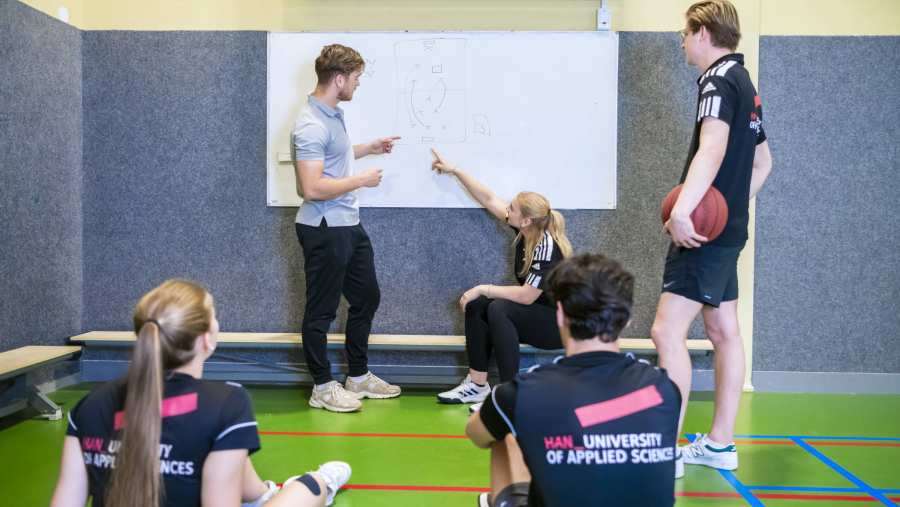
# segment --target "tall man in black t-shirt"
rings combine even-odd
[[[700,464],[733,471],[739,465],[733,441],[733,431],[743,385],[745,364],[744,350],[737,319],[737,260],[748,237],[749,202],[757,193],[771,171],[772,161],[762,124],[761,102],[745,68],[743,55],[735,53],[740,36],[738,15],[733,5],[726,0],[695,2],[686,13],[686,27],[680,32],[687,63],[699,69],[697,109],[689,155],[681,179],[683,188],[664,227],[672,239],[666,262],[661,295],[651,334],[659,354],[659,363],[680,387],[684,403],[681,414],[682,419],[691,384],[691,362],[685,342],[690,324],[701,310],[707,334],[715,349],[716,394],[712,430],[681,450],[676,467],[676,476],[683,476],[683,463]],[[724,195],[728,205],[728,219],[723,233],[712,242],[695,231],[690,216],[711,185]]]
[[[491,496],[481,494],[478,505],[504,507],[533,506],[672,506],[674,502],[674,463],[677,423],[681,399],[678,388],[661,369],[618,352],[617,337],[631,317],[634,278],[616,262],[599,255],[581,255],[564,260],[549,274],[549,292],[555,300],[557,322],[566,355],[552,364],[534,368],[495,388],[468,423],[466,433],[479,448],[491,447]]]

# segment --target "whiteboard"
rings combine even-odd
[[[354,162],[355,172],[375,167],[385,170],[381,186],[357,191],[361,206],[450,208],[479,206],[452,177],[431,172],[431,146],[507,200],[523,189],[542,193],[558,209],[614,209],[616,204],[616,157],[618,36],[613,32],[514,32],[356,33],[272,33],[268,34],[267,197],[269,206],[299,206],[294,170],[290,156],[290,135],[295,121],[316,81],[314,62],[324,44],[340,43],[357,49],[367,63],[352,101],[340,103],[351,140],[355,145],[388,135],[401,135],[391,154],[365,157]]]

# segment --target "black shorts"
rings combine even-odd
[[[493,498],[491,504],[495,507],[503,506],[504,507],[528,507],[529,503],[529,490],[530,484],[525,481],[520,483],[513,483],[501,490],[495,498]]]
[[[737,261],[743,246],[721,246],[707,245],[697,248],[687,248],[677,247],[671,242],[666,260],[662,288],[662,292],[670,292],[707,305],[718,307],[721,302],[735,300],[738,296]]]

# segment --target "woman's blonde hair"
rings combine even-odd
[[[518,276],[525,276],[532,263],[535,249],[543,237],[545,232],[549,233],[564,257],[569,257],[572,253],[572,246],[566,235],[564,218],[557,210],[552,210],[549,201],[543,196],[534,192],[520,192],[514,199],[520,210],[523,218],[531,219],[531,225],[520,229],[515,241],[524,240],[524,249],[525,261]]]
[[[121,443],[106,495],[106,506],[158,507],[164,493],[160,477],[160,463],[159,454],[164,371],[180,367],[192,360],[195,354],[195,343],[197,338],[210,330],[214,312],[213,300],[210,294],[198,284],[183,280],[169,280],[142,296],[135,309],[133,319],[137,338],[128,372]]]

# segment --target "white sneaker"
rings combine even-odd
[[[310,406],[316,408],[323,408],[330,411],[337,412],[351,412],[361,409],[362,403],[354,396],[346,391],[338,382],[333,380],[322,386],[314,386],[309,401]]]
[[[684,477],[685,473],[684,464],[684,460],[683,455],[680,448],[676,447],[675,470],[675,479],[679,479]]]
[[[251,502],[246,502],[241,504],[241,507],[260,507],[264,504],[276,494],[280,489],[274,481],[267,480],[263,482],[267,488],[267,491],[257,499]]]
[[[469,406],[469,413],[472,414],[476,412],[480,411],[481,408],[483,404],[483,402],[478,402],[480,403],[476,403]]]
[[[470,375],[467,375],[463,381],[456,387],[450,390],[438,394],[437,396],[439,403],[452,404],[471,403],[482,402],[490,394],[491,390],[490,385],[486,382],[484,386],[479,386],[472,381]]]
[[[390,384],[368,371],[360,382],[353,381],[349,376],[346,380],[345,385],[345,390],[358,399],[366,398],[379,399],[393,398],[401,395],[401,389],[399,386]]]
[[[331,505],[337,492],[348,482],[352,472],[350,465],[348,463],[339,461],[331,461],[320,465],[316,472],[322,479],[326,486],[326,506]],[[285,484],[302,476],[295,476],[285,480]]]
[[[707,435],[698,433],[692,443],[682,447],[680,450],[685,464],[694,464],[703,465],[718,469],[727,470],[734,470],[738,468],[738,457],[735,444],[733,442],[723,447],[718,444],[713,444]]]

